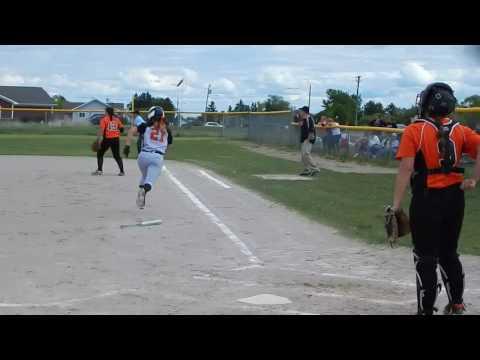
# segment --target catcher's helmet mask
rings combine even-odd
[[[453,89],[446,83],[437,82],[429,85],[419,94],[417,95],[416,104],[420,118],[424,118],[427,114],[435,116],[446,116],[454,111],[457,100],[454,95]]]

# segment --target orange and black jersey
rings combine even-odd
[[[101,119],[100,124],[100,128],[105,138],[109,139],[114,138],[119,138],[122,131],[123,132],[124,127],[121,121],[118,117],[114,116],[111,117],[107,115]]]
[[[397,159],[412,157],[415,158],[421,151],[427,169],[435,169],[441,167],[441,159],[437,135],[438,129],[432,122],[425,120],[419,120],[410,125],[404,130],[397,155]],[[477,156],[477,149],[480,144],[480,137],[471,129],[456,122],[453,126],[449,137],[454,146],[455,154],[455,167],[459,166],[462,154],[467,154],[475,160]],[[462,182],[465,177],[460,173],[452,172],[447,174],[441,173],[429,174],[427,178],[427,188],[444,188]],[[441,119],[442,125],[449,125],[451,120],[447,118]]]

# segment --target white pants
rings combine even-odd
[[[161,171],[163,167],[164,158],[162,154],[144,152],[142,151],[138,157],[137,162],[140,170],[142,174],[139,185],[149,184],[152,188],[155,182],[160,175]]]
[[[311,155],[312,145],[308,140],[305,140],[301,145],[301,154],[302,162],[307,170],[313,170],[313,169],[317,170],[318,168],[315,164],[313,160]]]

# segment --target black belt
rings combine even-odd
[[[443,168],[428,169],[427,172],[430,175],[435,174],[439,174],[456,173],[464,173],[465,171],[465,169],[464,168],[456,167],[452,167],[449,172],[442,169]]]
[[[154,153],[162,155],[166,155],[162,152],[160,151],[150,151],[142,150],[142,152],[150,153]]]

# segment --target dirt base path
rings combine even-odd
[[[312,153],[312,157],[319,167],[332,171],[346,173],[371,174],[396,174],[398,170],[391,168],[377,166],[369,164],[360,164],[352,162],[343,162],[324,158],[317,154]],[[274,148],[264,145],[257,145],[259,144],[241,142],[240,145],[245,149],[269,156],[293,161],[300,162],[300,151],[296,152],[287,150]]]

